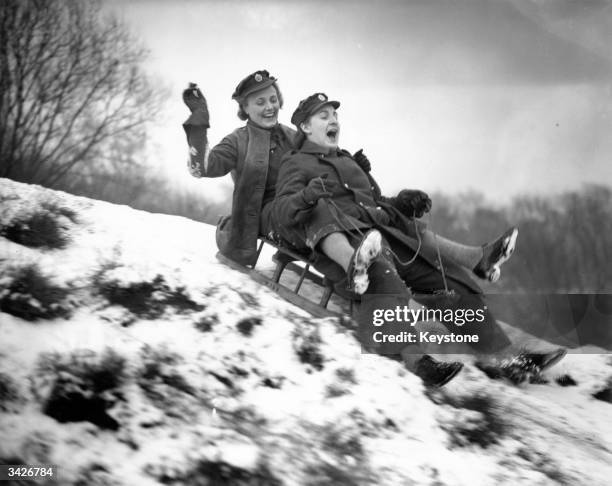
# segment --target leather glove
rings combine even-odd
[[[430,211],[432,206],[432,202],[428,195],[424,192],[419,190],[412,190],[404,189],[396,197],[396,208],[405,215],[411,217],[421,218],[426,213]]]
[[[314,205],[320,198],[329,198],[333,196],[333,190],[337,183],[327,181],[327,174],[323,175],[323,176],[311,179],[306,187],[301,191],[305,202],[310,205]]]
[[[182,97],[184,102],[191,111],[192,115],[186,123],[189,125],[200,125],[208,128],[210,127],[209,120],[209,113],[206,100],[202,93],[195,83],[189,83],[189,87],[183,91]]]
[[[353,158],[355,161],[363,171],[367,173],[371,171],[371,164],[367,156],[363,153],[363,149],[359,149],[353,156]]]
[[[207,104],[205,98],[199,88],[198,88],[196,83],[190,83],[188,88],[183,91],[182,97],[184,102],[188,107],[192,113],[199,109],[203,109],[207,111]]]

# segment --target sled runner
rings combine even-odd
[[[260,236],[256,263],[251,267],[244,266],[228,258],[219,252],[215,255],[218,260],[232,268],[248,275],[257,282],[265,285],[287,301],[305,310],[316,317],[339,317],[344,318],[347,314],[352,315],[353,308],[352,301],[348,302],[346,312],[337,312],[327,308],[334,293],[334,287],[332,281],[312,270],[312,262],[300,254],[282,246],[275,242]],[[269,245],[277,250],[272,258],[275,263],[275,267],[272,276],[266,275],[256,267],[264,245]],[[321,289],[321,295],[318,301],[307,298],[299,293],[305,280],[312,282],[315,286]],[[295,274],[298,278],[297,283],[292,287],[280,281],[286,270]]]
[[[267,286],[285,300],[305,310],[316,317],[352,317],[358,305],[360,296],[355,295],[356,300],[350,299],[348,291],[346,295],[337,293],[331,280],[311,270],[313,263],[304,256],[271,240],[260,236],[256,263],[251,267],[245,266],[230,259],[218,251],[216,257],[219,261],[232,268],[250,276],[255,281]],[[272,258],[276,266],[271,276],[256,268],[264,245],[268,245],[277,250]],[[429,305],[433,300],[451,299],[455,296],[450,293],[441,291],[431,294],[412,294],[416,301],[425,306]],[[305,280],[311,282],[322,290],[318,301],[307,298],[299,293]],[[286,270],[298,277],[297,284],[290,286],[281,281]],[[339,312],[328,308],[331,299],[335,294],[338,298],[336,301],[341,308]]]

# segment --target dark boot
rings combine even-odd
[[[541,371],[551,367],[558,362],[567,354],[567,350],[564,348],[559,348],[554,351],[546,353],[522,353],[526,360],[527,360],[540,368]]]
[[[505,378],[517,385],[526,381],[533,383],[537,383],[541,382],[541,373],[558,362],[565,356],[566,352],[565,348],[561,348],[548,353],[529,353],[523,352],[510,358],[497,363],[486,363],[478,362],[474,364],[491,379],[500,379]]]
[[[508,260],[514,251],[516,244],[516,240],[518,236],[518,229],[514,227],[508,230],[495,241],[483,246],[483,257],[478,264],[474,267],[473,272],[480,278],[494,282],[498,280],[501,274],[500,266]]]
[[[422,379],[424,384],[429,387],[441,387],[451,380],[461,371],[463,364],[459,362],[440,362],[428,355],[423,355],[416,363],[416,368],[413,372]]]

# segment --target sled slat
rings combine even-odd
[[[216,257],[219,261],[233,269],[247,275],[255,281],[264,285],[272,290],[285,300],[303,309],[316,317],[334,317],[345,318],[344,314],[331,311],[293,292],[292,290],[257,271],[244,266],[237,263],[218,252]]]
[[[298,281],[294,290],[294,291],[297,295],[306,275],[309,271],[310,265],[308,264],[306,265],[305,265],[301,273]]]

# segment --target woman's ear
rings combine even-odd
[[[300,123],[300,129],[307,135],[311,134],[311,130],[310,123],[308,123],[307,121],[305,122]]]

